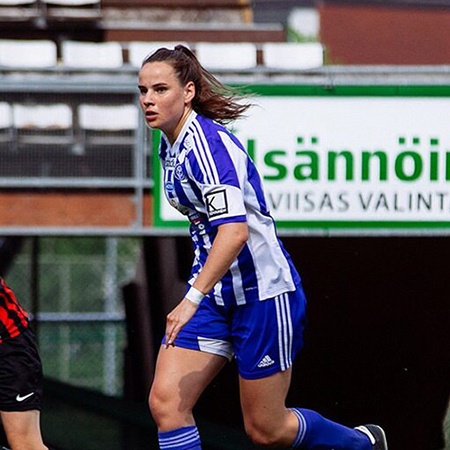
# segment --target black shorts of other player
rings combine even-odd
[[[35,336],[31,329],[28,329],[17,337],[5,339],[0,345],[0,411],[11,412],[18,411],[41,410],[43,373],[41,360],[37,348]]]

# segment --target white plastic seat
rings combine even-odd
[[[12,125],[12,109],[10,105],[8,103],[4,102],[0,102],[0,129],[6,129],[11,127]]]
[[[101,0],[40,0],[44,3],[49,5],[66,6],[70,7],[71,6],[81,6],[96,5],[101,3]]]
[[[132,104],[120,105],[95,105],[83,104],[79,106],[79,121],[81,129],[100,131],[100,130],[109,131],[135,130],[138,125],[138,110],[136,106]]]
[[[122,48],[118,42],[103,42],[99,43],[70,41],[66,41],[62,43],[62,57],[64,65],[69,67],[86,68],[119,68],[123,65]]]
[[[72,112],[70,107],[65,104],[37,105],[15,104],[13,107],[13,120],[15,128],[24,129],[66,129],[72,127]]]
[[[45,16],[46,20],[50,22],[63,20],[76,21],[95,21],[101,19],[101,0],[40,0],[41,9]]]
[[[130,65],[134,67],[141,67],[142,63],[145,58],[153,53],[160,48],[164,47],[172,50],[177,45],[181,44],[189,48],[189,46],[187,43],[179,42],[155,42],[135,41],[131,41],[128,46],[128,60]]]
[[[34,68],[42,68],[55,66],[57,63],[57,50],[56,45],[53,41],[45,40],[0,40],[0,65],[11,67]]]
[[[264,66],[268,68],[277,69],[283,69],[302,70],[320,67],[323,66],[323,61],[324,53],[323,46],[319,43],[264,43],[262,47]]]
[[[73,141],[72,114],[72,110],[68,105],[64,104],[34,105],[24,104],[13,104],[13,124],[17,134],[18,145],[22,145],[45,146],[46,148],[50,146],[64,146],[71,145]]]
[[[218,43],[198,42],[195,47],[197,57],[202,65],[209,70],[218,70],[222,69],[239,70],[256,68],[257,60],[257,50],[255,44],[242,42],[236,43]]]
[[[132,146],[135,141],[134,132],[138,128],[139,114],[138,108],[133,104],[115,105],[99,105],[83,104],[79,106],[78,113],[79,123],[83,141],[83,146],[101,146],[105,145],[112,146]]]
[[[0,6],[15,6],[30,5],[36,3],[36,0],[0,0]]]
[[[12,116],[12,108],[8,103],[4,102],[0,102],[0,142],[11,142],[13,134],[12,133],[13,128],[12,127],[13,123]]]

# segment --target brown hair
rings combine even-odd
[[[243,95],[236,90],[225,86],[214,77],[210,72],[203,68],[194,54],[189,49],[182,45],[178,45],[172,50],[165,48],[161,48],[149,56],[144,59],[142,66],[154,62],[168,62],[174,69],[177,77],[181,85],[184,86],[190,81],[194,82],[196,93],[192,103],[193,109],[198,113],[206,117],[217,121],[220,123],[225,124],[242,116],[252,104],[241,104],[237,102],[238,98],[244,98],[249,96]]]

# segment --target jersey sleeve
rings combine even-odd
[[[242,222],[246,221],[246,213],[241,190],[235,187],[227,185],[211,185],[209,186],[205,186],[202,192],[205,204],[206,212],[208,216],[209,220],[212,225],[219,225],[224,223],[237,222]]]
[[[241,187],[246,163],[243,152],[230,140],[226,139],[226,133],[217,133],[213,139],[199,139],[190,153],[190,163],[192,176],[198,188],[210,223],[215,226],[225,223],[246,221],[246,211],[243,191]]]

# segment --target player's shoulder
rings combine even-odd
[[[233,133],[225,126],[213,120],[200,115],[197,115],[192,125],[195,134],[199,136],[212,150],[219,147],[228,147],[230,143],[235,145],[241,149],[242,145]]]
[[[210,141],[218,138],[220,132],[228,132],[224,126],[217,122],[209,118],[203,116],[199,114],[197,114],[190,127],[193,133],[197,133],[201,135],[207,140]]]

